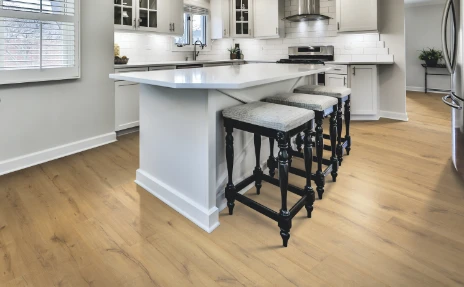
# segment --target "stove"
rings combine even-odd
[[[289,55],[289,59],[281,59],[276,63],[289,64],[325,64],[325,62],[334,60],[334,46],[296,46],[288,48]]]
[[[334,60],[334,46],[296,46],[288,48],[289,54],[289,59],[282,59],[276,62],[278,63],[285,64],[316,64],[325,65],[325,62]],[[322,74],[318,74],[318,85],[325,85],[325,73],[320,73]]]

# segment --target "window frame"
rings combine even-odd
[[[60,80],[77,79],[81,78],[81,37],[80,33],[81,29],[80,25],[81,9],[80,0],[74,0],[74,16],[52,14],[46,13],[27,12],[21,11],[0,9],[0,17],[25,19],[29,20],[52,21],[74,23],[74,29],[75,37],[74,45],[75,57],[74,61],[75,65],[74,67],[59,68],[45,68],[6,70],[0,70],[0,85],[27,83],[36,82],[55,81]],[[0,5],[4,1],[0,0]]]
[[[189,24],[188,23],[189,42],[190,43],[182,47],[178,47],[176,44],[176,37],[173,37],[171,51],[176,52],[194,51],[194,46],[192,42],[193,40],[193,25]],[[211,46],[212,42],[211,37],[211,27],[210,16],[209,14],[207,15],[200,15],[205,17],[204,25],[206,26],[206,36],[205,34],[206,41],[206,45],[205,45],[203,50],[198,50],[197,48],[197,51],[211,51]],[[196,14],[185,13],[184,14],[190,14],[191,17]],[[191,23],[192,19],[188,21]]]

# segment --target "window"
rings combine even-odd
[[[78,78],[80,74],[79,69],[79,0],[0,0],[0,84],[18,83]]]
[[[207,16],[203,15],[199,15],[187,13],[184,13],[184,36],[175,38],[175,43],[177,47],[183,47],[192,45],[192,47],[197,40],[201,41],[202,44],[205,45],[207,44]]]

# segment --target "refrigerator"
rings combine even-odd
[[[464,81],[463,76],[464,45],[463,28],[464,22],[461,16],[464,16],[464,3],[461,3],[461,0],[446,0],[442,23],[442,40],[444,61],[449,72],[452,78],[452,92],[442,98],[443,102],[447,105],[451,107],[452,119],[452,157],[453,163],[458,173],[464,180],[464,94],[463,85]]]

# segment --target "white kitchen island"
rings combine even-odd
[[[298,65],[269,63],[232,66],[212,67],[183,70],[174,70],[112,74],[109,78],[140,83],[140,167],[137,171],[136,183],[157,197],[208,232],[213,231],[219,224],[219,210],[225,207],[224,189],[227,178],[225,154],[225,135],[221,111],[226,108],[248,102],[258,101],[268,96],[283,92],[290,92],[297,86],[314,83],[316,74],[333,69],[320,65]],[[251,174],[255,166],[253,135],[234,130],[234,182],[238,182]],[[269,155],[269,141],[263,140],[261,160],[264,164]]]

